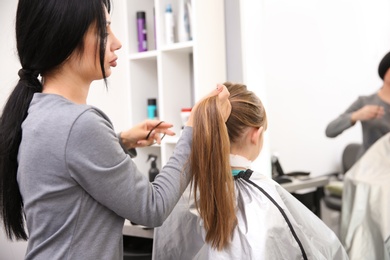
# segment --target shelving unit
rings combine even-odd
[[[146,148],[138,149],[138,155],[135,161],[139,169],[147,175],[151,163],[146,163],[148,154],[152,153],[158,156],[157,166],[160,170],[172,154],[181,131],[182,125],[180,114],[181,108],[192,107],[196,101],[213,89],[217,83],[221,83],[226,80],[226,63],[224,21],[224,0],[209,1],[205,0],[192,0],[192,40],[166,45],[164,37],[164,14],[167,4],[171,4],[177,26],[179,0],[116,0],[125,1],[126,23],[127,38],[123,46],[128,56],[128,90],[130,109],[131,125],[138,123],[147,118],[147,98],[157,98],[158,119],[174,124],[173,131],[178,135],[174,137],[165,137],[161,145],[155,145]],[[148,52],[138,52],[136,17],[136,11],[144,11],[146,15],[146,23],[148,46]]]

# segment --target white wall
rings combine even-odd
[[[227,61],[227,80],[233,82],[242,82],[261,99],[265,107],[267,107],[266,87],[264,75],[263,40],[262,42],[264,24],[263,5],[261,1],[241,0],[225,0],[225,14]],[[270,153],[268,130],[266,132],[262,151],[257,159],[251,164],[251,169],[265,175],[271,176]],[[253,31],[259,32],[254,35]]]
[[[263,40],[265,81],[268,103],[270,150],[279,153],[281,163],[285,171],[302,170],[311,171],[313,175],[320,175],[338,169],[342,150],[349,141],[361,141],[361,131],[359,124],[334,139],[325,138],[325,130],[327,123],[344,111],[358,96],[373,93],[382,85],[376,69],[381,59],[390,49],[390,2],[386,0],[332,0],[328,1],[300,0],[263,0],[265,18]]]
[[[265,27],[264,20],[264,12],[266,11],[261,1],[241,0],[240,5],[238,9],[240,13],[241,33],[240,37],[242,49],[241,48],[242,79],[243,83],[247,85],[248,89],[254,92],[261,100],[267,111],[269,106],[268,104],[267,87],[265,80],[264,45],[264,35],[263,31]],[[263,148],[258,158],[252,164],[251,169],[257,172],[259,172],[270,177],[271,173],[270,146],[270,131],[267,129],[264,136]]]
[[[127,58],[127,54],[124,47],[116,52],[118,58],[117,63],[118,63],[117,67],[112,69],[112,74],[108,79],[108,87],[106,88],[103,81],[97,81],[92,83],[89,93],[87,103],[100,108],[107,114],[113,123],[114,127],[117,132],[128,129],[131,125],[130,111],[131,107],[129,102],[130,98],[128,88],[128,82],[127,75],[128,71]],[[126,46],[128,38],[125,23],[127,22],[125,13],[126,11],[126,2],[122,0],[113,0],[113,4],[111,12],[111,17],[112,23],[111,27],[115,35],[121,42],[123,46]]]

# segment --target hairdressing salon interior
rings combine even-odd
[[[263,149],[259,157],[252,165],[252,169],[270,177],[288,173],[294,172],[310,174],[293,177],[286,175],[291,182],[281,184],[319,216],[341,239],[342,233],[342,212],[350,209],[334,209],[325,204],[326,186],[332,178],[331,173],[342,172],[342,154],[348,143],[362,143],[362,131],[360,125],[350,128],[335,138],[326,137],[325,130],[328,123],[344,111],[359,96],[372,94],[381,87],[382,81],[378,75],[378,65],[381,59],[390,49],[390,1],[386,0],[315,0],[211,0],[192,0],[184,9],[189,15],[190,38],[180,40],[176,27],[174,43],[166,45],[166,5],[171,4],[176,26],[183,26],[183,21],[177,20],[183,10],[179,0],[113,0],[111,27],[124,46],[117,52],[119,57],[117,66],[108,80],[108,89],[102,80],[91,85],[88,103],[102,109],[111,119],[117,132],[127,128],[147,118],[147,99],[156,98],[159,119],[174,123],[174,130],[180,135],[181,125],[180,99],[191,100],[191,105],[221,82],[229,81],[244,83],[261,98],[267,111],[268,123]],[[17,80],[20,67],[16,53],[14,29],[17,0],[1,0],[0,7],[1,40],[0,45],[0,99],[1,109]],[[360,220],[349,219],[357,224],[356,232],[366,244],[374,244],[374,259],[390,259],[390,213],[380,226],[371,225],[384,240],[365,235],[359,230]],[[168,140],[160,146],[139,149],[136,161],[139,168],[147,175],[150,168],[149,154],[157,154],[157,168],[161,169],[175,146]],[[150,246],[153,239],[153,230],[135,226],[127,220],[123,230],[124,239],[141,248]],[[0,236],[0,260],[23,260],[27,242],[11,242],[6,240],[3,227]],[[146,15],[147,41],[147,51],[138,51],[136,17],[138,11],[144,11]],[[390,212],[390,197],[388,192],[382,192],[380,196],[387,196],[387,201],[365,213],[372,214],[371,219],[383,217],[382,211]],[[146,253],[141,256],[125,254],[125,259],[149,259]],[[177,76],[171,80],[163,77],[173,71]],[[368,202],[352,196],[355,204]],[[351,255],[350,259],[363,259]]]

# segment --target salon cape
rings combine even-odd
[[[351,259],[390,260],[390,133],[388,133],[373,144],[360,159],[345,175],[342,202],[343,208],[341,226],[341,239]]]
[[[335,259],[340,260],[349,258],[335,234],[313,213],[282,187],[271,179],[257,173],[253,173],[250,180],[266,192],[279,206],[285,214],[287,221],[283,216],[281,212],[271,200],[255,186],[241,178],[235,179],[235,187],[237,202],[237,216],[238,224],[234,231],[230,246],[221,251],[212,248],[205,240],[205,232],[203,222],[200,217],[188,188],[183,195],[171,214],[161,227],[155,229],[153,251],[153,259],[179,259],[183,260],[188,259],[283,259]],[[303,257],[303,251],[307,258]]]

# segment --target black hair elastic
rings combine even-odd
[[[42,85],[38,78],[38,77],[40,73],[36,70],[24,69],[23,68],[19,70],[18,74],[20,78],[20,81],[24,81],[26,84],[26,86],[36,92],[41,92],[42,90]]]

